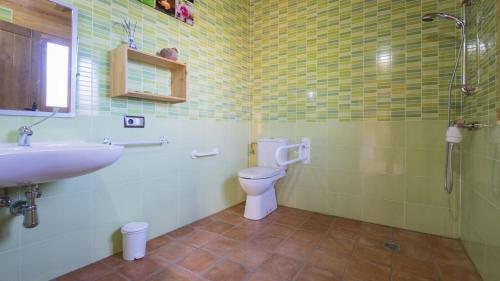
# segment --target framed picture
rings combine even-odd
[[[156,5],[155,9],[167,14],[171,16],[175,16],[176,2],[176,0],[156,0]]]
[[[139,2],[142,2],[144,4],[154,8],[155,6],[155,0],[139,0]]]
[[[194,0],[138,0],[138,1],[159,11],[166,14],[176,18],[188,24],[193,25],[194,23]]]
[[[191,25],[193,25],[193,11],[194,13],[193,2],[195,0],[177,0],[175,12],[175,17],[180,20]]]

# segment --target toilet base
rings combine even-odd
[[[244,216],[245,218],[253,220],[259,220],[265,217],[277,209],[277,202],[274,185],[262,194],[254,196],[250,195],[247,195],[246,200]]]

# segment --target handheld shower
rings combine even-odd
[[[444,13],[427,13],[429,14],[425,14],[422,18],[422,21],[429,22],[434,21],[435,18],[442,19],[450,20],[454,21],[458,29],[459,28],[464,28],[465,26],[465,22],[460,18],[456,16]]]
[[[451,103],[453,88],[461,56],[465,51],[465,21],[458,17],[444,13],[429,13],[422,16],[422,21],[427,22],[435,21],[433,19],[444,19],[453,21],[457,28],[461,29],[461,41],[458,53],[449,83],[448,90],[447,114],[448,124],[448,128],[446,136],[446,152],[445,165],[444,188],[448,193],[451,193],[453,189],[453,151],[454,145],[460,143],[462,136],[460,130],[452,124],[451,115]],[[462,59],[462,66],[464,73],[463,78],[463,84],[460,89],[465,93],[467,88],[466,83],[465,71],[466,67],[465,55]]]

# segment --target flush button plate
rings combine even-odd
[[[145,117],[143,116],[124,116],[124,127],[127,128],[144,128],[145,126]]]

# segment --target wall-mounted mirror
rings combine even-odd
[[[72,6],[57,0],[0,0],[0,115],[9,115],[46,116],[58,109],[57,117],[72,117],[75,113],[77,40],[77,10]]]

